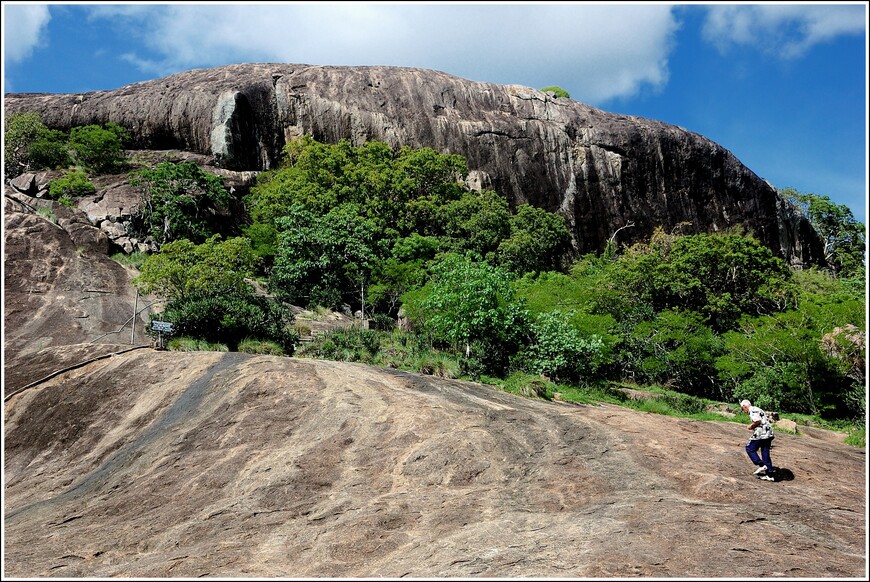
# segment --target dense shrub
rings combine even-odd
[[[39,114],[34,112],[10,114],[5,120],[4,139],[4,172],[7,178],[13,178],[27,171],[47,168],[51,169],[69,166],[70,160],[67,150],[66,137],[62,132],[48,129],[43,123]]]
[[[79,197],[89,195],[95,193],[96,189],[94,185],[83,171],[77,169],[68,172],[62,177],[51,181],[49,188],[49,196],[55,200],[70,200],[75,197]]]
[[[230,204],[232,197],[224,187],[221,178],[205,171],[192,162],[176,163],[162,162],[153,169],[143,169],[131,176],[131,185],[141,188],[142,196],[141,209],[133,219],[134,230],[152,236],[159,244],[182,239],[186,239],[199,244],[215,234],[229,234],[232,230],[220,216],[220,212]]]
[[[95,172],[114,172],[122,169],[125,158],[123,143],[127,135],[126,130],[117,124],[110,123],[103,127],[96,125],[80,126],[71,129],[68,141],[69,147],[75,162]]]
[[[336,329],[315,338],[315,340],[300,348],[298,355],[313,358],[342,361],[373,363],[380,349],[380,338],[376,331],[371,330],[350,328],[352,329]]]
[[[276,343],[289,356],[293,352],[299,336],[291,328],[293,316],[289,309],[260,296],[236,294],[210,295],[195,292],[170,302],[158,319],[174,323],[173,333],[215,343],[224,343],[233,351],[237,351],[241,342],[247,339],[268,340]]]
[[[532,342],[515,357],[513,367],[536,374],[546,376],[557,382],[578,382],[593,378],[600,362],[603,349],[603,342],[599,336],[586,337],[569,323],[567,316],[558,311],[540,314],[531,326]]]

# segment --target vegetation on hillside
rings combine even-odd
[[[782,194],[807,216],[825,241],[827,268],[794,271],[749,233],[738,230],[689,236],[658,230],[646,241],[599,255],[571,256],[569,233],[563,217],[529,205],[513,206],[495,190],[472,191],[461,182],[468,170],[464,158],[426,148],[394,150],[382,142],[322,144],[307,136],[287,144],[282,167],[263,173],[243,200],[235,200],[216,177],[191,164],[164,163],[132,173],[131,183],[141,188],[144,205],[134,224],[160,244],[160,251],[144,259],[136,285],[144,293],[157,293],[168,302],[159,318],[174,322],[178,335],[248,351],[302,355],[357,361],[498,383],[506,389],[531,396],[582,400],[584,394],[609,394],[607,386],[624,382],[669,391],[652,406],[686,411],[709,401],[733,402],[745,397],[767,409],[864,423],[866,404],[864,368],[865,294],[865,231],[848,210],[824,197],[785,189]],[[111,135],[124,136],[117,128],[74,128],[68,135],[46,129],[29,114],[9,120],[5,158],[17,169],[44,166],[71,168],[52,191],[65,198],[87,191],[86,170],[119,168]],[[357,311],[373,328],[330,332],[300,347],[289,304]],[[225,208],[242,202],[247,214],[232,230],[218,218]],[[254,278],[269,291],[266,296],[253,290]],[[411,332],[394,329],[400,316]],[[90,152],[106,151],[105,164]]]

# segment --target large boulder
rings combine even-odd
[[[682,232],[713,232],[741,224],[778,255],[795,264],[822,262],[821,242],[807,221],[795,215],[773,186],[749,170],[726,149],[699,134],[658,121],[606,112],[572,100],[521,86],[475,82],[431,70],[390,67],[337,67],[282,64],[240,64],[189,71],[112,90],[77,94],[9,94],[5,101],[6,113],[37,111],[49,127],[63,129],[80,124],[116,122],[130,130],[137,149],[179,149],[209,156],[215,165],[231,170],[254,171],[275,167],[287,140],[307,133],[324,142],[382,140],[394,146],[431,147],[441,152],[461,154],[469,161],[470,183],[494,188],[515,204],[528,203],[566,216],[577,252],[600,251],[616,230],[633,223],[618,234],[621,243],[645,239],[659,226],[668,231],[687,221],[691,226]]]

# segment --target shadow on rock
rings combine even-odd
[[[791,481],[795,478],[794,474],[790,469],[786,468],[777,467],[774,473],[774,482],[787,481]]]

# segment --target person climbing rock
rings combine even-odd
[[[752,405],[749,400],[745,399],[740,402],[741,409],[748,414],[752,423],[747,427],[752,433],[745,449],[750,459],[757,467],[754,473],[760,480],[774,481],[774,469],[770,455],[770,451],[774,437],[773,429],[767,414],[760,408]]]

